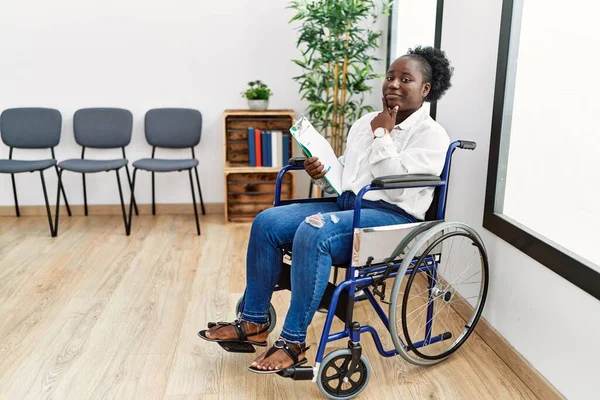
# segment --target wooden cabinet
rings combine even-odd
[[[259,212],[273,206],[274,198],[276,177],[282,167],[249,167],[248,138],[247,128],[251,127],[265,131],[279,130],[286,134],[295,121],[295,112],[291,110],[270,110],[262,111],[240,110],[226,110],[223,115],[225,200],[224,207],[225,220],[229,222],[250,222]],[[290,199],[294,197],[295,180],[293,172],[285,175],[282,187],[282,199]],[[290,136],[289,143],[291,157],[293,154],[293,140]]]

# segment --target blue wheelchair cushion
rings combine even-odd
[[[0,160],[0,173],[17,173],[39,171],[44,170],[57,164],[55,159],[47,159],[45,160]]]
[[[87,159],[70,159],[61,162],[57,165],[61,168],[65,170],[82,173],[93,173],[120,169],[122,167],[127,165],[128,159],[99,160]]]
[[[171,172],[190,169],[196,167],[198,164],[198,160],[194,159],[158,159],[146,158],[138,160],[133,163],[134,168],[154,172]]]

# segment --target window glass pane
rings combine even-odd
[[[515,1],[505,100],[501,160],[496,211],[523,225],[538,236],[555,243],[571,254],[600,272],[600,253],[596,249],[599,245],[600,209],[597,205],[600,197],[600,81],[596,76],[600,63],[600,31],[597,18],[598,8],[597,3],[586,0],[571,0],[566,7],[564,2],[529,0],[525,2]]]
[[[438,0],[395,0],[392,13],[391,39],[390,48],[390,62],[405,54],[409,48],[413,48],[417,46],[434,46],[435,40],[436,19],[437,13],[437,4]],[[428,111],[431,106],[427,101],[424,105]]]

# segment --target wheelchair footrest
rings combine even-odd
[[[280,372],[278,372],[278,375],[295,380],[312,380],[314,373],[313,367],[309,366],[301,366],[295,367],[287,368]]]
[[[250,343],[230,342],[219,342],[218,344],[225,350],[229,352],[238,353],[255,353],[256,351],[253,345],[249,344]]]

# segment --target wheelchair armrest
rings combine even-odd
[[[304,167],[304,161],[307,159],[304,157],[293,157],[295,158],[290,158],[288,162],[288,165],[295,167]]]
[[[389,189],[396,188],[400,189],[401,188],[420,187],[434,185],[441,183],[441,178],[435,175],[421,174],[410,174],[406,175],[393,175],[378,177],[372,180],[371,185],[372,187]]]

